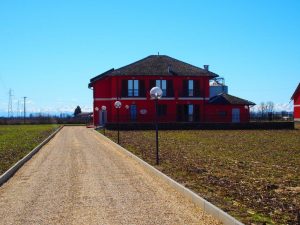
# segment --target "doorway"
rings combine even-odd
[[[137,117],[137,109],[136,105],[130,105],[130,120],[132,121],[136,121]]]
[[[107,110],[100,110],[99,113],[99,125],[101,126],[105,126],[105,125],[107,121]]]
[[[232,111],[232,122],[235,123],[239,123],[240,121],[240,109],[236,108],[233,108]]]

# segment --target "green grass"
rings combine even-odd
[[[247,224],[260,224],[264,222],[268,224],[296,224],[296,210],[300,208],[300,192],[290,187],[300,187],[300,130],[228,130],[224,131],[210,130],[200,131],[159,131],[159,143],[161,163],[157,168],[194,191],[240,220]],[[120,135],[121,145],[153,165],[155,164],[155,131],[121,131]],[[107,130],[106,135],[116,142],[116,131]]]
[[[19,160],[27,154],[34,148],[54,131],[59,125],[1,125],[0,128],[0,174],[2,174]]]

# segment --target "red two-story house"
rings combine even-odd
[[[94,125],[102,125],[107,122],[112,123],[117,122],[117,110],[114,106],[114,102],[118,100],[122,103],[119,113],[119,122],[152,123],[155,117],[155,105],[149,94],[151,88],[157,86],[161,88],[163,92],[163,96],[158,102],[158,114],[159,122],[175,123],[176,122],[197,122],[201,123],[208,122],[249,122],[249,106],[254,105],[254,103],[228,94],[225,86],[217,82],[218,75],[210,71],[207,65],[203,69],[164,55],[152,55],[143,59],[118,69],[112,69],[101,74],[95,77],[90,80],[89,86],[93,91]],[[214,85],[209,85],[215,80]]]

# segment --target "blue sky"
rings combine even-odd
[[[177,0],[167,1],[91,1],[43,1],[35,0],[20,1],[0,0],[0,111],[7,111],[9,88],[13,89],[14,110],[17,110],[17,102],[24,96],[28,96],[28,109],[32,111],[72,111],[77,104],[86,110],[92,109],[92,92],[87,87],[90,78],[111,68],[117,68],[158,52],[201,67],[205,64],[209,64],[212,71],[224,77],[229,89],[229,93],[258,103],[262,101],[272,101],[280,106],[287,107],[293,92],[300,80],[300,1],[261,0],[257,1],[215,1],[181,1]]]

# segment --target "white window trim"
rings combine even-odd
[[[113,97],[111,98],[94,98],[94,101],[106,101],[117,100],[117,98]]]
[[[178,100],[209,100],[209,98],[198,97],[194,97],[190,96],[192,97],[179,97]]]
[[[131,97],[124,97],[118,98],[121,100],[147,100],[147,98],[145,97],[133,97],[129,96]]]
[[[119,100],[147,100],[147,98],[145,97],[120,97]],[[117,100],[117,98],[115,97],[111,97],[113,98],[94,98],[94,101],[108,101]]]
[[[175,97],[163,97],[159,99],[159,101],[162,100],[175,100]]]

